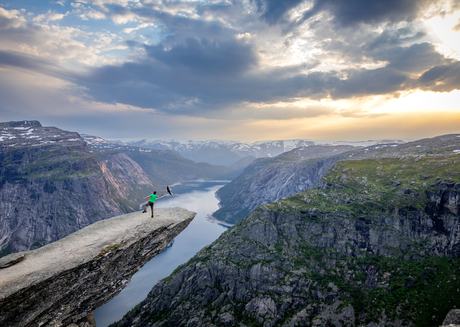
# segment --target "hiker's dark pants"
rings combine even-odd
[[[145,205],[144,211],[147,211],[147,206],[150,206],[151,208],[151,213],[153,218],[154,214],[154,203],[150,201]]]

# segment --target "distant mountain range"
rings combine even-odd
[[[149,149],[133,145],[127,145],[119,144],[104,139],[97,136],[82,134],[82,136],[88,144],[89,150],[96,154],[112,152],[123,153],[140,165],[155,185],[164,187],[168,184],[187,180],[206,179],[232,179],[239,175],[249,162],[245,165],[236,167],[225,167],[221,165],[215,165],[204,162],[197,163],[192,160],[183,157],[179,152],[169,149]]]
[[[250,156],[255,158],[268,157],[274,157],[299,147],[304,147],[316,145],[364,147],[380,144],[392,143],[401,144],[406,142],[404,141],[395,139],[381,140],[374,140],[355,142],[338,141],[334,142],[319,141],[304,139],[269,141],[264,141],[252,143],[246,143],[234,141],[213,140],[205,141],[181,140],[145,139],[121,139],[111,141],[120,145],[143,147],[141,148],[164,150],[174,150],[178,152],[185,158],[191,159],[196,162],[205,162],[216,165],[231,166],[243,158]]]

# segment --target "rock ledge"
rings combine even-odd
[[[140,212],[128,214],[97,222],[60,240],[33,251],[10,255],[1,259],[8,264],[0,272],[0,326],[64,326],[72,324],[83,326],[89,325],[87,317],[93,310],[112,299],[116,295],[129,283],[131,276],[153,257],[165,249],[168,243],[189,225],[196,213],[181,208],[155,209],[155,218],[150,218],[150,211],[147,215]],[[14,260],[20,256],[23,260]]]

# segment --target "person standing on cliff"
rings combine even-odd
[[[156,199],[161,197],[165,195],[164,194],[158,195],[156,195],[156,191],[154,191],[152,195],[151,193],[150,195],[143,198],[144,199],[150,198],[146,205],[145,206],[143,213],[147,212],[147,206],[149,206],[151,207],[151,211],[152,215],[151,216],[153,219],[154,215],[154,203]]]

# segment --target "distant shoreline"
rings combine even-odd
[[[196,180],[189,180],[177,182],[171,185],[168,186],[173,187],[178,185],[181,185],[182,183],[191,182],[198,182],[202,183],[205,182],[222,183],[228,183],[232,181],[230,180],[211,180],[203,179],[200,179]]]

